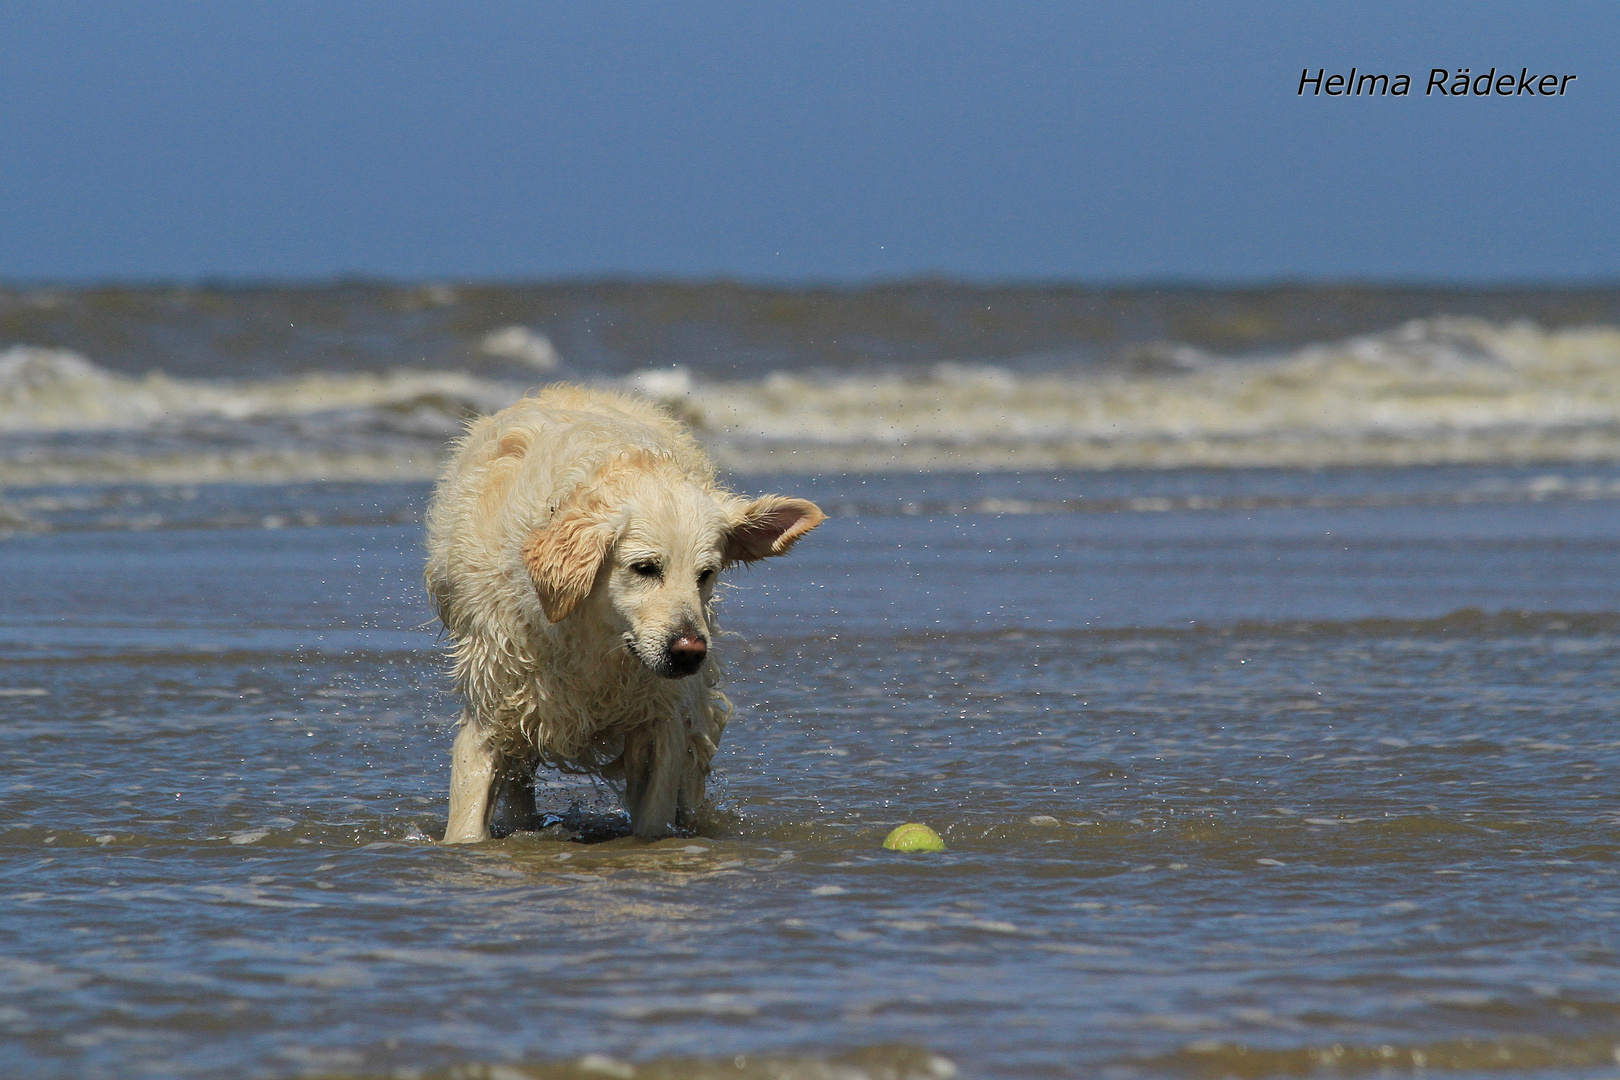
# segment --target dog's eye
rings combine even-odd
[[[661,576],[661,567],[657,563],[649,561],[642,561],[631,565],[630,570],[639,576],[647,578],[655,578]]]
[[[716,576],[716,571],[713,569],[706,569],[699,574],[698,579],[699,586],[705,586],[712,582]]]

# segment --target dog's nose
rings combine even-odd
[[[668,645],[668,653],[671,664],[675,669],[685,674],[695,672],[702,664],[707,654],[707,642],[700,636],[688,634],[677,638]]]

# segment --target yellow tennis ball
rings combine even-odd
[[[907,823],[896,828],[888,834],[882,845],[885,849],[904,852],[927,852],[944,851],[946,847],[941,837],[932,829],[926,825],[918,823]]]

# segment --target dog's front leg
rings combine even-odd
[[[644,840],[665,836],[675,818],[687,756],[684,726],[677,721],[670,719],[627,735],[623,757],[626,790],[625,803],[630,815],[633,833]]]
[[[721,734],[729,716],[730,704],[723,694],[706,686],[683,702],[684,721],[686,728],[686,750],[677,809],[677,822],[688,824],[706,802],[706,782]]]
[[[504,829],[523,830],[533,828],[537,815],[533,764],[507,758],[497,775],[495,791],[491,798],[493,814],[500,814],[499,822],[492,816],[490,821]]]
[[[448,826],[443,842],[447,844],[478,842],[491,838],[490,827],[503,765],[501,757],[471,717],[464,716],[453,745]]]

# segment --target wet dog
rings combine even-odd
[[[783,554],[826,516],[810,501],[773,495],[747,501],[718,486],[713,467],[685,427],[652,404],[625,395],[556,385],[473,424],[458,444],[435,490],[428,514],[427,586],[454,647],[454,677],[466,704],[454,743],[447,843],[487,840],[498,799],[532,817],[534,776],[538,765],[594,774],[621,782],[635,835],[656,838],[701,806],[713,756],[729,714],[715,654],[715,586],[725,568]]]

